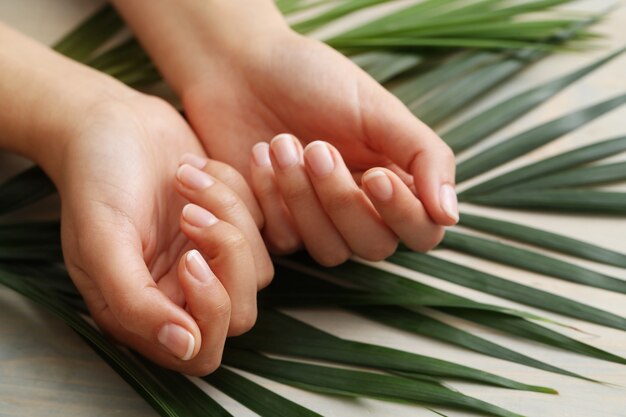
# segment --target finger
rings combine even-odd
[[[261,142],[253,146],[250,176],[254,193],[262,209],[265,219],[263,234],[271,251],[278,254],[292,253],[299,249],[302,243],[295,226],[294,221],[281,195],[276,182],[269,152],[269,143]]]
[[[366,196],[354,181],[339,152],[329,144],[321,141],[316,141],[307,145],[304,151],[305,166],[317,195],[323,207],[346,242],[354,253],[368,260],[375,261],[381,260],[392,254],[397,246],[397,239],[395,235],[383,222]]]
[[[400,238],[411,249],[422,252],[429,250],[436,246],[443,239],[444,228],[433,222],[420,202],[396,174],[386,168],[376,168],[366,172],[363,177],[363,188],[385,222]]]
[[[90,235],[98,237],[81,242],[80,249],[83,254],[82,270],[94,280],[102,295],[105,305],[100,307],[100,311],[109,311],[113,318],[125,331],[142,339],[145,343],[139,344],[144,351],[158,350],[160,359],[167,362],[187,361],[197,354],[201,341],[200,331],[195,321],[185,310],[175,304],[159,290],[143,260],[141,241],[133,232],[126,231],[123,224],[112,219],[102,222],[103,227],[93,226]]]
[[[328,266],[337,265],[347,260],[351,252],[331,220],[327,215],[322,207],[305,170],[302,157],[302,148],[298,141],[291,135],[283,134],[275,137],[270,144],[270,156],[275,172],[275,178],[282,196],[293,218],[297,228],[306,248],[313,258],[322,264]]]
[[[183,209],[181,220],[181,229],[208,259],[211,268],[219,278],[227,292],[231,302],[230,325],[228,331],[229,336],[239,335],[249,330],[256,320],[257,312],[257,303],[256,299],[257,287],[255,280],[249,277],[255,277],[255,261],[249,245],[245,237],[235,226],[220,220],[214,215],[205,209],[195,204],[188,204]]]
[[[185,296],[188,311],[199,326],[202,342],[199,350],[186,373],[199,376],[206,375],[214,371],[220,364],[226,338],[229,326],[231,309],[231,302],[227,292],[201,255],[197,250],[191,250],[180,259],[178,271],[179,281]]]
[[[205,274],[191,254],[198,251],[191,251],[182,257],[178,267],[178,278],[187,300],[187,309],[199,326],[200,330],[199,346],[197,354],[189,360],[181,360],[159,346],[147,341],[136,334],[130,332],[119,323],[103,298],[99,289],[90,289],[89,280],[80,269],[70,268],[77,280],[79,286],[91,313],[98,326],[120,342],[132,348],[159,365],[195,376],[205,375],[216,369],[220,362],[229,321],[230,302],[226,291],[212,273]],[[201,262],[205,261],[200,257]]]
[[[370,91],[365,95],[363,117],[370,145],[373,149],[380,152],[413,176],[417,193],[432,219],[440,225],[452,225],[457,223],[459,218],[457,199],[455,189],[455,158],[451,150],[429,127],[419,120],[397,99],[381,88]]]
[[[188,153],[182,156],[180,164],[187,164],[204,171],[218,179],[233,190],[245,204],[260,230],[263,227],[264,219],[261,209],[256,200],[253,192],[250,188],[242,175],[230,165],[211,159],[206,158],[193,154]]]
[[[207,173],[190,165],[184,164],[179,167],[176,175],[177,181],[177,188],[180,194],[188,200],[212,212],[219,218],[239,229],[249,244],[253,254],[256,267],[247,278],[255,280],[258,289],[266,287],[273,277],[273,266],[265,245],[256,225],[245,205],[237,195],[227,186]]]

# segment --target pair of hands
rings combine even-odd
[[[193,375],[207,374],[218,367],[226,335],[242,334],[252,326],[256,317],[256,292],[270,282],[274,270],[262,240],[276,253],[292,252],[302,245],[323,265],[337,265],[354,253],[375,261],[393,253],[399,237],[411,248],[424,251],[439,243],[445,225],[455,224],[458,215],[454,190],[454,158],[447,146],[400,103],[350,61],[324,45],[288,32],[256,52],[241,55],[241,61],[217,78],[214,72],[192,83],[181,95],[193,131],[171,106],[155,98],[136,93],[92,107],[74,127],[64,148],[61,174],[55,177],[62,199],[63,248],[68,269],[100,327],[159,364]],[[279,135],[268,144],[259,143],[287,130],[295,135]],[[321,137],[333,143],[310,142]]]

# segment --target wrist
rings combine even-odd
[[[94,139],[83,134],[92,115],[104,109],[114,107],[134,96],[140,94],[107,75],[85,68],[67,68],[67,78],[72,81],[63,86],[59,85],[42,93],[34,108],[38,110],[31,129],[28,133],[29,138],[23,142],[27,147],[22,154],[32,160],[44,170],[58,187],[65,165],[70,162],[66,157],[68,153],[67,149],[77,141]]]
[[[0,24],[0,100],[3,104],[3,110],[0,114],[0,147],[20,154],[35,161],[53,176],[67,142],[72,137],[73,131],[83,118],[93,103],[120,95],[127,87],[107,76],[75,62],[28,38]]]
[[[123,0],[113,0],[113,2],[129,24],[172,88],[179,94],[209,74],[218,74],[231,70],[241,64],[246,56],[264,48],[276,39],[293,33],[272,0],[140,0],[131,2]]]

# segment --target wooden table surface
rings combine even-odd
[[[68,328],[36,306],[6,289],[0,288],[0,416],[22,417],[111,416],[156,416],[154,412]],[[555,365],[613,384],[604,385],[585,382],[490,358],[445,344],[390,329],[340,311],[293,311],[294,315],[340,336],[377,343],[455,361],[526,382],[556,387],[561,395],[554,396],[483,387],[467,383],[451,384],[469,394],[532,417],[626,417],[626,367],[591,359],[510,337],[457,320],[445,319],[483,337]],[[96,0],[0,0],[0,20],[46,43],[52,43],[90,12],[103,3]],[[569,88],[489,140],[486,145],[561,114],[626,90],[626,56],[622,57]],[[549,58],[534,66],[472,110],[478,111],[495,100],[581,66],[626,43],[626,8],[622,7],[595,28],[607,37],[585,53],[571,53]],[[486,213],[551,230],[626,252],[626,219],[532,214],[464,206],[468,212]],[[548,278],[460,255],[441,252],[443,256],[453,258],[471,266],[501,275],[513,280],[575,299],[626,316],[626,296]],[[418,407],[367,400],[346,400],[313,394],[253,377],[278,392],[328,416],[433,416],[431,412]],[[622,107],[553,143],[487,175],[496,175],[506,169],[600,139],[626,134],[626,108]],[[542,312],[586,332],[568,332],[573,337],[626,357],[626,333]],[[477,300],[515,306],[515,304],[432,278],[410,274],[421,281]],[[26,163],[11,155],[0,152],[0,179],[8,176]],[[236,416],[252,416],[256,415],[214,390],[204,387]],[[626,278],[626,271],[575,260],[579,264]],[[583,1],[581,6],[599,10],[615,1]],[[33,212],[45,212],[55,201],[49,201]],[[451,410],[448,415],[458,417],[472,415]]]

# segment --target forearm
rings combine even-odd
[[[125,19],[175,91],[180,94],[197,80],[206,76],[206,71],[218,71],[227,70],[240,55],[248,53],[251,48],[259,47],[276,33],[288,30],[288,26],[272,0],[112,0],[112,2]]]
[[[3,110],[0,114],[0,147],[23,155],[33,160],[49,172],[54,171],[60,162],[62,151],[73,129],[81,121],[81,115],[97,102],[118,94],[123,86],[110,78],[72,61],[1,24],[0,25],[0,100]]]

